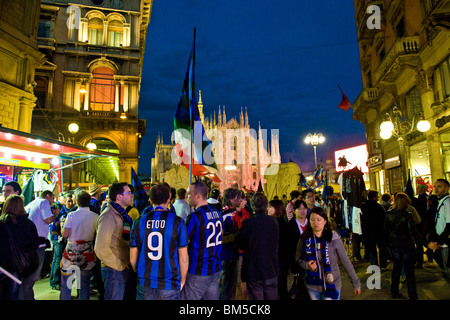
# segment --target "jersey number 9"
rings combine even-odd
[[[154,231],[149,234],[147,238],[147,243],[149,251],[148,254],[149,259],[154,260],[160,260],[162,256],[163,242],[163,237],[161,233],[160,232],[156,232]],[[156,243],[156,245],[153,244]]]

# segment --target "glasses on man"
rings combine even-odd
[[[124,195],[130,195],[133,193],[131,192],[125,192],[120,194]]]

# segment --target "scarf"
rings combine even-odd
[[[306,261],[316,261],[317,265],[317,269],[313,271],[308,269],[306,272],[306,278],[305,280],[307,284],[315,286],[324,286],[324,296],[328,298],[337,299],[338,297],[331,268],[329,257],[329,246],[327,241],[318,239],[313,235],[313,237],[308,237],[303,240],[303,246],[302,248]],[[320,250],[321,256],[321,262],[318,258],[317,250]]]
[[[126,211],[126,209],[122,207],[118,204],[113,201],[108,202],[115,210],[119,212],[123,219],[123,232],[122,234],[125,241],[129,241],[131,228],[133,222],[131,218]]]

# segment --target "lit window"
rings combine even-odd
[[[121,21],[117,20],[113,20],[109,22],[108,27],[108,46],[117,47],[121,46],[123,42],[123,24]]]
[[[103,45],[103,21],[99,18],[93,18],[89,20],[89,23],[88,27],[89,33],[88,40],[89,44],[98,45]]]
[[[113,70],[107,67],[99,67],[94,69],[91,83],[90,92],[90,109],[98,111],[114,111],[115,91],[114,74]]]

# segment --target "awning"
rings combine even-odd
[[[112,153],[94,150],[90,150],[82,146],[36,135],[6,128],[0,126],[0,153],[13,155],[19,158],[37,158],[46,159],[56,157],[63,157],[69,159],[97,157],[107,157],[111,156],[115,157],[118,155]]]
[[[28,133],[10,129],[0,126],[0,164],[49,170],[51,168],[56,169],[61,168],[61,160],[76,160],[87,161],[91,159],[99,159],[103,163],[111,165],[106,170],[115,176],[117,170],[112,160],[117,158],[118,154],[95,150],[90,150],[83,146],[65,142]]]

